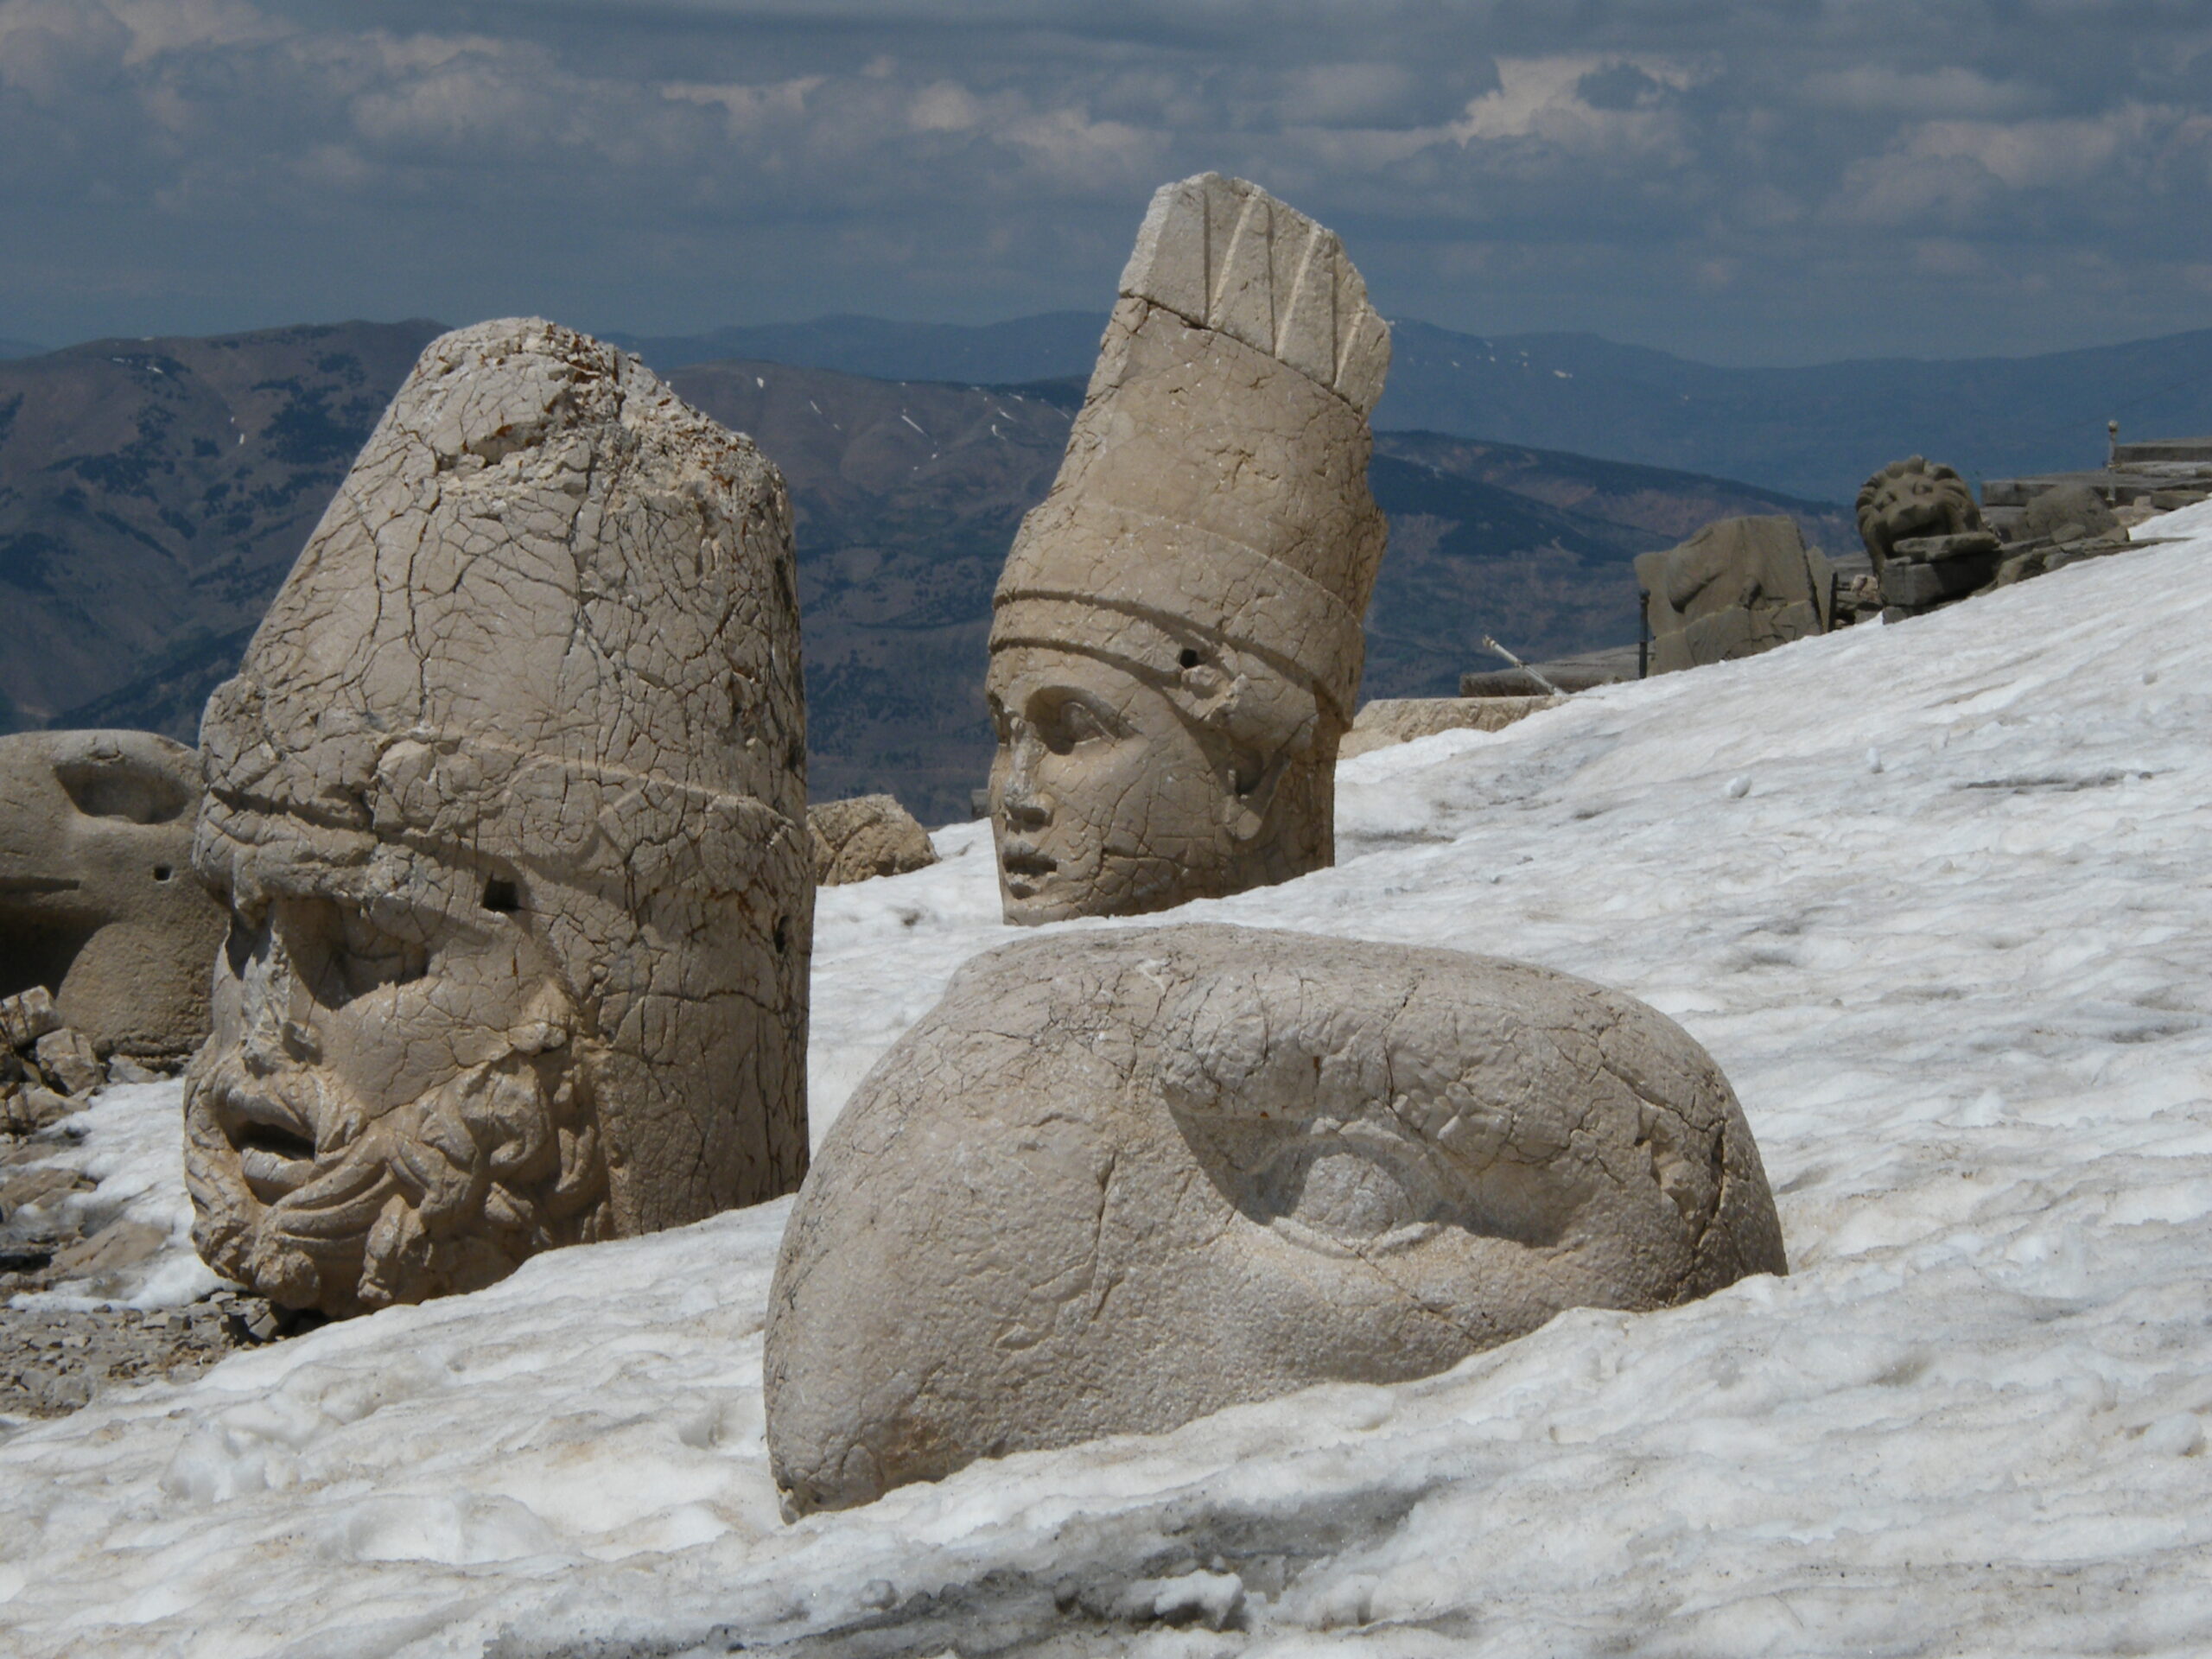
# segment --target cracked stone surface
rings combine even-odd
[[[215,977],[213,1034],[187,1078],[188,1169],[200,1251],[213,1267],[283,1306],[338,1314],[484,1286],[539,1249],[675,1225],[792,1191],[806,1166],[804,1063],[813,895],[805,825],[803,707],[789,504],[780,476],[750,442],[687,407],[633,358],[542,320],[505,320],[433,341],[373,434],[202,727],[207,786],[193,855],[232,918]]]
[[[1783,516],[1747,516],[1716,520],[1674,549],[1640,555],[1635,561],[1637,580],[1645,596],[1646,621],[1650,636],[1649,673],[1662,673],[1739,658],[1826,631],[1831,618],[1833,578],[1827,562],[1817,550],[1807,549],[1796,522]]]
[[[1161,188],[1143,222],[1062,467],[1046,499],[1024,518],[995,595],[987,693],[1000,741],[989,785],[1005,914],[1014,923],[1141,912],[1287,880],[1333,861],[1333,763],[1356,703],[1363,652],[1361,622],[1384,547],[1387,526],[1367,487],[1370,411],[1389,366],[1389,335],[1336,236],[1247,182],[1208,174]]]
[[[808,818],[815,879],[818,885],[833,886],[922,869],[938,861],[924,827],[890,794],[876,794],[815,804],[809,808]]]
[[[1787,1271],[1778,1222],[1755,1144],[1726,1079],[1681,1027],[1634,998],[1548,969],[1450,951],[1209,925],[1059,936],[1003,948],[964,968],[939,1004],[877,1065],[829,1133],[786,1230],[771,1294],[765,1353],[767,1439],[776,1480],[793,1511],[848,1507],[985,1458],[1122,1433],[1155,1433],[1222,1408],[1325,1382],[1389,1382],[1432,1374],[1580,1306],[1645,1311],[1697,1299],[1751,1273]]]
[[[131,730],[32,732],[0,738],[0,996],[41,986],[51,991],[59,1023],[82,1033],[99,1053],[181,1062],[208,1033],[208,972],[224,932],[223,913],[191,875],[190,852],[200,775],[194,752],[165,737]]]

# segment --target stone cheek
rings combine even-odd
[[[29,734],[0,738],[0,995],[42,984],[54,994],[59,1022],[84,1033],[100,1053],[179,1061],[200,1044],[208,1029],[207,979],[224,929],[224,915],[191,874],[192,823],[200,789],[198,757],[179,743],[145,732],[90,731]]]
[[[188,1162],[202,1254],[276,1302],[338,1313],[476,1287],[543,1248],[666,1227],[792,1190],[806,1165],[804,1049],[813,894],[804,817],[804,740],[788,505],[780,480],[749,443],[687,409],[632,359],[571,331],[528,321],[484,325],[434,341],[372,438],[203,726],[210,769],[194,861],[232,907],[232,938],[216,974],[215,1033],[187,1080]]]
[[[1123,1432],[1156,1432],[1223,1407],[1326,1381],[1392,1382],[1431,1374],[1576,1306],[1657,1308],[1703,1295],[1748,1273],[1785,1271],[1780,1232],[1755,1147],[1725,1078],[1681,1029],[1632,1000],[1546,970],[1451,953],[1210,925],[1037,940],[979,959],[869,1077],[830,1133],[794,1211],[777,1268],[766,1346],[769,1451],[793,1510],[844,1507],[983,1458]]]

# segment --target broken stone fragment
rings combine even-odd
[[[67,1096],[85,1096],[106,1080],[91,1039],[72,1027],[55,1029],[39,1039],[34,1047],[34,1058],[48,1084]]]
[[[41,1084],[27,1083],[0,1090],[0,1129],[13,1135],[30,1135],[47,1128],[82,1108],[83,1102],[63,1096]]]
[[[1363,620],[1387,531],[1367,485],[1370,410],[1388,369],[1390,336],[1335,235],[1250,183],[1209,174],[1162,187],[1149,206],[1052,492],[1023,519],[995,594],[987,694],[1000,740],[989,790],[1005,916],[1014,923],[1147,912],[1290,879],[1333,860],[1333,763],[1356,703],[1363,652]]]
[[[1452,698],[1374,699],[1363,706],[1340,743],[1338,755],[1341,761],[1373,750],[1454,730],[1499,731],[1529,715],[1564,702],[1560,696],[1544,695],[1528,696],[1465,696]]]
[[[819,886],[836,886],[928,868],[938,861],[926,831],[892,795],[876,794],[809,806],[808,821],[815,880]]]
[[[40,1038],[53,1031],[60,1024],[51,993],[44,985],[34,985],[23,991],[0,1000],[0,1040],[14,1050],[28,1050]]]
[[[432,341],[379,422],[202,725],[207,776],[194,862],[231,912],[229,943],[215,963],[214,1031],[186,1077],[187,1165],[199,1249],[211,1265],[278,1305],[337,1315],[486,1286],[540,1250],[669,1227],[792,1191],[807,1163],[804,1069],[813,895],[805,824],[804,735],[791,508],[781,477],[751,443],[690,408],[632,357],[565,327],[527,318],[481,324]]]
[[[773,1473],[793,1511],[851,1506],[982,1459],[1119,1433],[1157,1433],[1211,1411],[1325,1382],[1390,1382],[1425,1376],[1535,1329],[1567,1306],[1659,1309],[1706,1295],[1748,1274],[1786,1271],[1780,1226],[1752,1137],[1725,1077],[1686,1032],[1635,998],[1537,967],[1440,950],[1210,925],[1069,934],[1006,947],[963,968],[941,1001],[871,1071],[830,1132],[787,1224],[770,1295],[765,1350],[766,1433]]]

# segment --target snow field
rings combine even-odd
[[[1586,695],[1497,734],[1455,734],[1360,757],[1341,768],[1337,869],[1175,914],[1507,954],[1618,985],[1670,1013],[1714,1053],[1741,1096],[1777,1192],[1794,1270],[1656,1316],[1583,1311],[1439,1377],[1389,1389],[1339,1386],[1220,1414],[1176,1431],[984,1464],[849,1513],[780,1522],[761,1440],[759,1338],[785,1204],[653,1237],[551,1255],[480,1295],[378,1314],[232,1359],[194,1383],[124,1392],[0,1443],[0,1645],[27,1655],[536,1655],[595,1635],[714,1650],[904,1619],[880,1651],[944,1652],[971,1620],[1041,1616],[1141,1654],[2183,1654],[2212,1648],[2212,506],[2139,531],[2186,540],[2066,570],[1899,628],[1859,628],[1734,664]],[[816,1133],[967,957],[1002,941],[985,825],[940,832],[940,866],[820,895],[812,1020]],[[158,1165],[175,1090],[112,1090],[79,1154],[142,1172],[135,1204],[180,1203]]]

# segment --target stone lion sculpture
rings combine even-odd
[[[967,965],[938,1005],[880,1060],[830,1130],[791,1216],[774,1274],[765,1350],[767,1440],[775,1477],[792,1512],[850,1506],[985,1458],[1119,1433],[1157,1433],[1213,1410],[1328,1381],[1392,1382],[1429,1375],[1580,1306],[1656,1309],[1706,1295],[1746,1274],[1787,1271],[1780,1228],[1751,1134],[1721,1071],[1682,1029],[1633,998],[1544,969],[1447,951],[1211,925],[1071,934],[1007,946]]]
[[[1955,470],[1915,455],[1890,464],[1866,480],[1856,499],[1857,524],[1878,576],[1884,571],[1897,543],[1911,538],[1958,535],[1985,529],[1982,518],[1969,486]]]
[[[749,442],[688,408],[632,358],[564,327],[525,319],[484,324],[434,340],[397,394],[202,723],[207,780],[194,862],[231,913],[215,976],[213,1034],[187,1076],[188,1177],[204,1258],[279,1305],[338,1315],[486,1285],[539,1249],[677,1224],[791,1191],[805,1170],[804,1054],[812,910],[791,513],[781,479]]]
[[[1148,209],[1053,490],[1023,521],[995,594],[987,695],[1000,741],[989,786],[1005,917],[1013,923],[1144,912],[1289,879],[1333,861],[1333,768],[1354,712],[1363,651],[1362,620],[1388,531],[1367,486],[1370,412],[1388,371],[1389,336],[1336,236],[1249,184],[1208,174],[1161,188]]]

